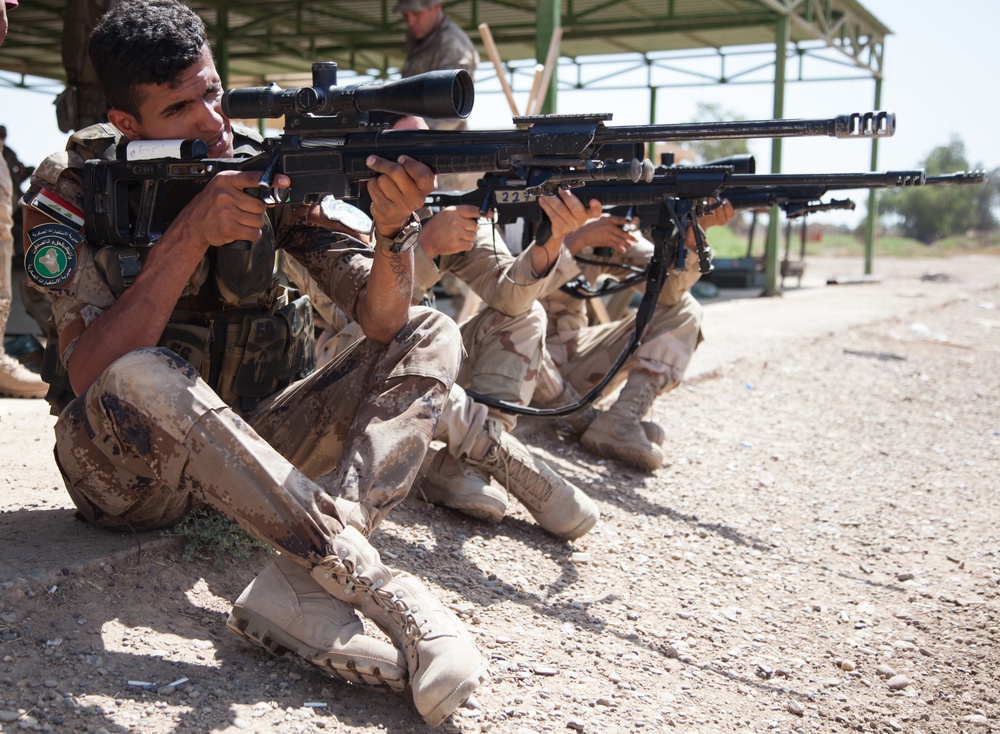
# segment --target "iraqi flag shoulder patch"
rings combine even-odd
[[[84,223],[84,216],[83,211],[47,188],[42,188],[32,201],[31,205],[60,223],[79,229]]]

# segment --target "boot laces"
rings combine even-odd
[[[405,600],[403,590],[392,592],[383,589],[384,581],[380,579],[372,579],[365,577],[363,568],[359,566],[352,570],[348,561],[342,557],[336,557],[337,564],[322,564],[343,585],[348,594],[358,590],[362,591],[367,598],[383,609],[399,630],[404,645],[415,655],[417,644],[423,639],[424,633],[417,618],[419,608]]]
[[[543,505],[549,500],[556,488],[554,481],[547,476],[543,466],[538,466],[530,454],[525,455],[513,442],[501,439],[483,461],[481,465],[499,479],[501,474],[504,478],[503,485],[509,489],[512,483],[523,493]]]

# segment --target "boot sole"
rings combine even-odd
[[[655,460],[655,455],[627,447],[623,447],[618,443],[607,443],[591,439],[584,441],[582,437],[580,443],[591,452],[603,458],[609,458],[639,469],[652,472],[663,467],[664,462]]]
[[[599,516],[588,516],[578,525],[573,529],[566,532],[556,533],[549,531],[552,536],[562,540],[572,540],[581,537],[593,529],[599,520]]]
[[[481,521],[497,524],[501,522],[506,513],[507,507],[506,503],[495,500],[487,496],[481,496],[481,501],[466,503],[457,502],[451,499],[438,498],[430,487],[421,486],[419,492],[422,498],[431,504],[446,507]]]
[[[422,715],[427,724],[432,728],[438,726],[465,702],[487,679],[487,668],[485,664],[474,673],[457,686],[449,695],[428,712]]]
[[[231,631],[279,658],[286,653],[296,654],[317,667],[330,676],[349,683],[401,693],[407,691],[408,677],[405,671],[401,670],[399,675],[386,675],[378,664],[372,664],[366,667],[359,665],[357,659],[345,654],[336,654],[309,646],[297,639],[278,630],[267,620],[245,609],[234,607],[229,616],[226,625]]]
[[[12,391],[0,390],[0,398],[27,399],[41,399],[45,397],[47,390],[41,393],[15,393]]]

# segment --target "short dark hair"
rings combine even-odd
[[[142,100],[137,87],[143,84],[169,84],[177,80],[180,74],[198,60],[207,49],[207,32],[203,21],[194,11],[176,0],[122,0],[100,18],[90,36],[89,54],[106,98],[111,106],[139,118],[139,110]]]

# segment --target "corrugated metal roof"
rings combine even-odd
[[[881,75],[881,44],[890,30],[855,0],[575,0],[562,0],[562,58],[579,59],[621,53],[645,54],[707,48],[721,49],[774,43],[776,21],[783,13],[791,16],[790,39],[793,44],[815,42],[842,51],[849,61],[869,74]],[[336,60],[340,68],[364,74],[391,74],[401,65],[405,29],[398,15],[390,11],[396,0],[191,0],[187,3],[206,20],[217,56],[228,55],[230,85],[307,75],[313,60]],[[62,62],[62,29],[66,0],[29,0],[10,14],[11,31],[0,51],[0,70],[64,81]],[[477,26],[487,22],[504,61],[531,59],[535,57],[536,3],[532,0],[445,0],[445,9],[481,47]]]

